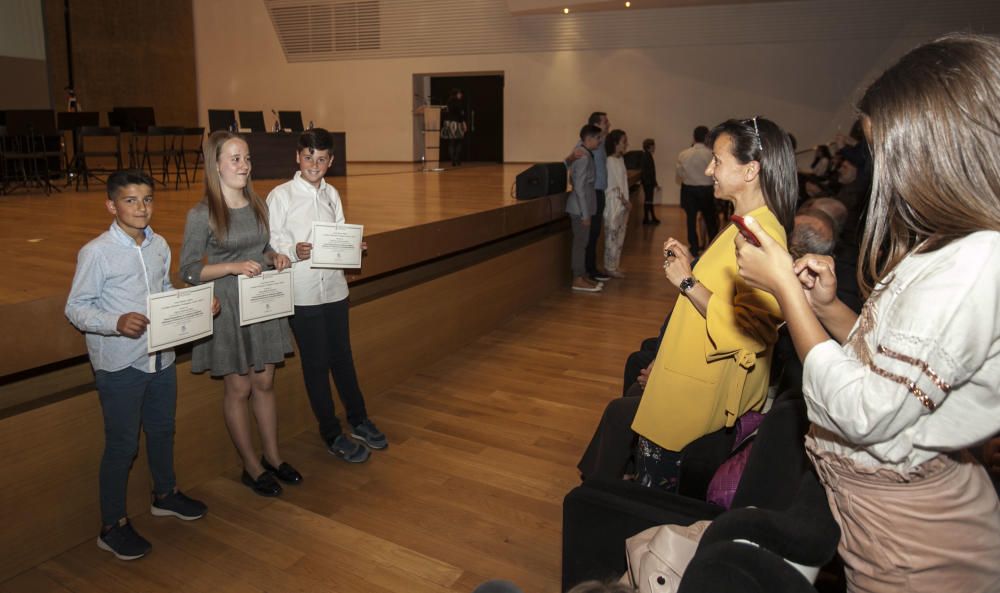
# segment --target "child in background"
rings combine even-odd
[[[586,152],[584,156],[573,161],[570,167],[572,190],[567,200],[566,211],[570,217],[573,235],[571,258],[571,266],[573,275],[572,290],[584,292],[601,292],[602,284],[591,280],[587,275],[585,264],[585,253],[589,236],[589,230],[592,215],[596,212],[595,167],[593,152],[601,141],[602,132],[600,128],[590,124],[585,124],[580,131],[581,143]]]

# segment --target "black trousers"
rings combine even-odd
[[[624,368],[623,379],[623,388],[622,395],[625,396],[631,387],[637,380],[641,371],[651,364],[656,357],[660,343],[660,337],[655,338],[648,338],[643,341],[639,351],[631,353],[628,357]]]
[[[367,419],[367,413],[363,396],[358,382],[350,343],[349,320],[349,300],[345,298],[341,301],[312,306],[296,306],[294,316],[288,319],[298,346],[305,385],[313,412],[319,424],[320,435],[329,442],[342,433],[341,425],[336,415],[330,387],[331,372],[341,401],[346,411],[348,423],[353,427]]]
[[[627,396],[613,400],[608,404],[597,428],[583,456],[577,466],[584,479],[598,478],[612,480],[621,480],[632,457],[633,446],[636,436],[631,427],[641,400],[642,390],[637,383],[627,392]]]
[[[597,262],[597,244],[603,228],[603,216],[606,202],[604,190],[596,190],[597,206],[595,213],[591,218],[588,241],[585,252],[585,267],[588,275],[593,275],[598,273]]]
[[[649,185],[643,184],[644,204],[644,209],[643,220],[644,222],[656,220],[653,200],[654,199],[655,185]]]
[[[715,208],[714,190],[712,186],[693,186],[681,184],[681,205],[687,215],[687,229],[689,246],[692,252],[698,253],[704,250],[718,231],[718,220]],[[708,233],[706,245],[699,245],[697,233],[697,212],[701,212],[706,222]]]
[[[449,147],[449,154],[452,164],[456,166],[460,165],[462,160],[463,138],[454,138],[449,140],[448,139]]]

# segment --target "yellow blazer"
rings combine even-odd
[[[678,451],[697,438],[733,424],[746,411],[760,409],[765,400],[769,381],[771,354],[782,318],[780,308],[772,295],[748,286],[738,274],[734,243],[738,228],[732,224],[724,229],[704,253],[692,273],[712,294],[704,318],[686,297],[678,297],[632,426],[634,431],[668,450]],[[787,247],[785,231],[775,216],[764,206],[749,213],[778,242]]]

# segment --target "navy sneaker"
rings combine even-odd
[[[389,445],[386,437],[374,424],[369,418],[352,428],[351,436],[362,441],[373,449],[378,450],[384,449]]]
[[[201,518],[207,512],[207,506],[203,503],[189,497],[178,490],[160,499],[154,495],[151,507],[151,515],[160,517],[171,516],[187,521],[195,520]]]
[[[120,560],[134,560],[142,557],[151,550],[151,544],[134,530],[127,518],[122,518],[111,530],[100,535],[97,540],[97,545],[100,549],[111,552]]]
[[[327,444],[329,452],[349,463],[362,463],[368,460],[371,453],[368,448],[343,434],[340,434]]]

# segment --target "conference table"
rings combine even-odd
[[[298,169],[295,158],[299,133],[276,132],[272,133],[255,132],[242,135],[247,139],[252,161],[252,174],[255,179],[290,179]],[[328,175],[337,177],[346,176],[346,132],[331,132],[333,139],[332,154],[334,158]]]

